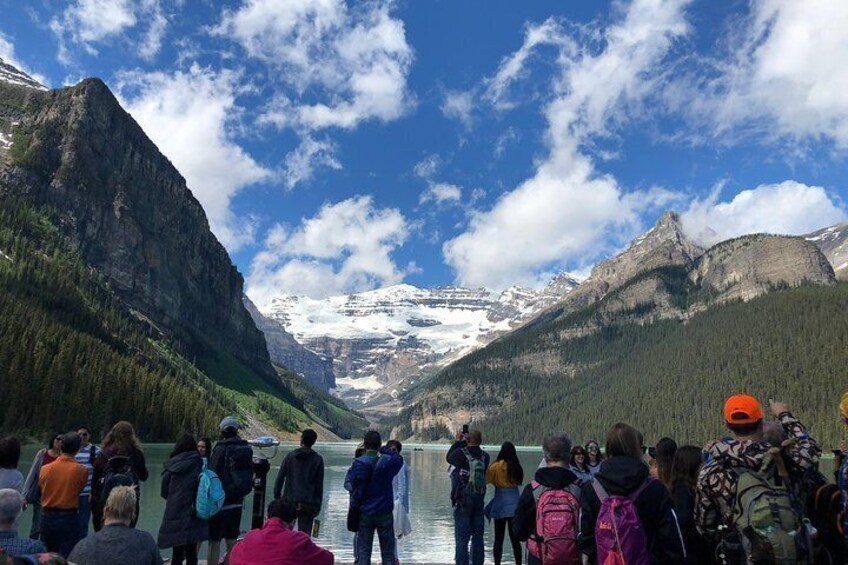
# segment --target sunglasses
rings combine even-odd
[[[588,449],[588,451],[596,452],[600,449],[596,446],[590,446]]]

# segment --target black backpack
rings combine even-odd
[[[254,484],[253,461],[253,451],[246,441],[242,441],[225,447],[223,472],[220,476],[227,500],[241,500],[252,492]]]
[[[98,499],[101,507],[105,506],[105,504],[112,489],[119,486],[137,487],[139,483],[133,464],[132,459],[128,456],[117,455],[108,459],[104,473],[100,478],[98,484]]]

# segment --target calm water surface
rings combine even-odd
[[[450,487],[445,459],[447,446],[420,446],[424,451],[414,451],[412,445],[405,446],[402,454],[411,470],[411,519],[414,532],[399,543],[401,563],[452,563],[454,550],[452,514],[449,499]],[[347,532],[345,524],[349,496],[343,487],[344,476],[352,460],[355,444],[318,444],[315,449],[323,456],[325,463],[325,492],[321,516],[321,530],[316,543],[333,551],[338,562],[352,562],[352,534]],[[152,533],[155,537],[158,532],[165,502],[159,495],[162,466],[171,449],[170,445],[145,445],[145,453],[151,478],[142,485],[141,514],[138,527]],[[525,471],[525,480],[529,483],[541,459],[541,450],[537,448],[519,448],[519,455]],[[284,444],[272,460],[272,469],[268,479],[267,493],[270,498],[279,465],[286,453],[297,446]],[[23,451],[20,470],[26,475],[37,447],[30,446]],[[245,532],[250,529],[252,496],[247,500],[241,529]],[[492,532],[491,523],[486,524],[487,562],[491,562]],[[29,532],[31,511],[26,511],[19,531]],[[821,468],[830,478],[832,462],[825,459]],[[505,562],[513,562],[507,539],[504,552]],[[498,450],[495,446],[486,448],[494,460]],[[375,555],[378,555],[377,545],[375,537]],[[494,489],[489,488],[489,497]]]

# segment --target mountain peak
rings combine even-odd
[[[14,85],[21,86],[43,90],[47,90],[47,88],[24,72],[0,58],[0,81]]]

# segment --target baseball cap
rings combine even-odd
[[[845,392],[842,397],[840,403],[840,413],[843,418],[848,418],[848,392]]]
[[[724,405],[724,416],[726,423],[734,425],[739,425],[752,424],[763,420],[764,415],[761,407],[757,399],[749,395],[744,394],[740,394],[729,397]]]
[[[221,421],[220,426],[220,430],[223,431],[230,428],[237,430],[239,429],[239,424],[237,420],[234,416],[227,416]]]

